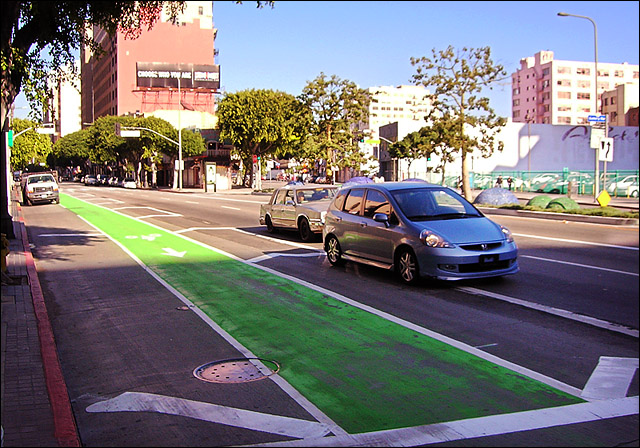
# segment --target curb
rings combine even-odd
[[[515,210],[486,207],[476,207],[486,214],[516,216],[540,219],[567,221],[590,223],[614,225],[635,226],[639,226],[639,219],[631,218],[623,218],[596,216],[583,215],[554,212],[542,212],[522,210]]]
[[[41,286],[39,280],[35,263],[29,244],[26,227],[20,206],[17,205],[18,212],[27,272],[37,324],[41,355],[43,363],[44,375],[53,415],[55,432],[54,436],[61,447],[77,447],[81,446],[67,390],[58,356],[53,330],[48,315]]]

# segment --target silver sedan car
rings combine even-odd
[[[446,187],[419,182],[389,182],[376,184],[356,185],[339,190],[328,209],[323,232],[324,246],[329,262],[333,265],[339,265],[348,260],[394,270],[403,282],[415,284],[421,276],[447,280],[471,279],[506,275],[518,273],[517,247],[509,230],[487,218],[469,202],[455,191]]]
[[[322,229],[324,225],[324,219],[328,206],[338,187],[329,185],[325,186],[309,186],[303,184],[299,185],[287,185],[275,190],[269,202],[260,206],[259,223],[266,226],[269,232],[274,232],[278,229],[298,230],[301,240],[308,242],[322,235]]]

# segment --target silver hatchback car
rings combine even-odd
[[[356,185],[340,189],[328,208],[323,231],[324,249],[331,265],[339,265],[348,260],[394,270],[403,282],[415,284],[421,276],[447,280],[470,279],[508,275],[518,273],[517,247],[509,230],[487,218],[461,195],[449,188],[421,182],[388,182],[375,184]]]

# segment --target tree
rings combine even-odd
[[[408,133],[401,141],[393,143],[389,146],[389,155],[394,158],[403,159],[407,160],[409,163],[409,171],[413,161],[420,158],[429,157],[433,149],[430,140],[419,131]]]
[[[62,137],[55,142],[53,146],[53,150],[51,155],[52,161],[51,166],[80,167],[84,168],[85,163],[89,160],[89,154],[87,140],[89,134],[88,130],[80,130]]]
[[[292,95],[282,92],[270,90],[258,90],[253,89],[227,94],[218,104],[218,127],[220,131],[220,138],[233,144],[244,165],[252,167],[252,156],[276,156],[291,152],[298,141],[305,137],[310,123],[310,114],[303,104]]]
[[[15,118],[12,123],[15,135],[20,134],[14,141],[10,162],[14,170],[24,170],[30,165],[35,165],[46,164],[47,158],[52,150],[52,143],[49,135],[40,134],[36,131],[38,124],[33,121]]]
[[[471,199],[471,187],[469,183],[469,154],[478,149],[483,157],[489,157],[495,149],[502,150],[504,145],[500,141],[495,148],[495,132],[506,123],[506,119],[497,116],[489,105],[488,98],[478,96],[484,87],[491,88],[493,83],[507,75],[502,65],[494,65],[489,46],[477,49],[464,47],[460,52],[449,46],[445,51],[432,50],[433,57],[410,58],[412,65],[417,67],[417,73],[411,77],[415,84],[435,88],[434,92],[431,96],[434,109],[426,121],[438,115],[445,116],[455,131],[455,138],[451,137],[450,141],[454,144],[453,149],[460,154],[462,162],[462,185],[463,194],[467,199]]]
[[[331,176],[330,172],[337,168],[344,167],[347,163],[354,168],[359,169],[364,157],[359,151],[354,131],[359,123],[368,120],[368,109],[371,99],[369,93],[349,80],[344,80],[335,75],[328,78],[322,72],[312,81],[308,82],[299,98],[311,111],[313,115],[314,125],[312,131],[327,163],[327,177]],[[338,137],[339,133],[344,135]]]

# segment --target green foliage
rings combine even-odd
[[[82,166],[85,161],[89,159],[89,153],[87,141],[88,137],[88,130],[80,130],[65,136],[57,140],[53,146],[53,153],[52,151],[53,161],[52,166]]]
[[[544,210],[552,199],[551,197],[544,195],[539,195],[534,197],[529,200],[528,201],[526,205],[533,207],[538,207]]]
[[[353,167],[358,170],[366,160],[357,143],[360,138],[354,131],[359,123],[368,121],[368,108],[371,98],[367,91],[358,87],[354,82],[341,79],[335,75],[328,78],[322,73],[312,81],[308,82],[299,98],[311,112],[313,119],[311,130],[314,147],[306,152],[328,161],[333,168]]]
[[[565,210],[576,210],[580,208],[580,207],[576,201],[570,198],[566,197],[560,197],[550,201],[545,208],[550,209],[557,208]]]
[[[47,82],[52,72],[63,79],[76,78],[78,74],[73,71],[73,62],[76,57],[75,52],[83,45],[87,45],[95,52],[102,52],[101,48],[85,30],[92,25],[97,25],[111,34],[121,31],[129,37],[138,37],[144,28],[151,29],[159,18],[163,8],[167,11],[171,19],[175,20],[184,7],[184,1],[110,2],[101,2],[59,1],[55,2],[35,1],[7,2],[3,4],[2,24],[3,34],[0,57],[2,72],[2,114],[3,126],[9,107],[21,90],[32,105],[32,111],[41,110],[50,96]],[[61,69],[65,67],[70,68],[69,72]]]
[[[221,139],[230,141],[234,145],[237,152],[246,165],[251,165],[252,156],[275,156],[290,153],[299,146],[309,127],[311,116],[303,104],[292,95],[282,92],[270,90],[258,90],[253,89],[227,94],[218,104],[218,125]]]
[[[506,123],[506,119],[497,116],[489,105],[488,98],[479,96],[484,88],[491,88],[492,84],[506,76],[503,65],[494,65],[489,47],[475,49],[465,47],[461,50],[456,50],[450,45],[446,50],[440,51],[432,50],[432,57],[411,58],[412,65],[417,67],[416,74],[412,77],[415,84],[425,86],[435,90],[431,96],[433,110],[427,121],[440,117],[446,129],[455,132],[447,137],[452,153],[459,153],[462,160],[463,195],[468,198],[472,197],[469,179],[468,154],[477,151],[484,157],[489,157],[496,149],[500,152],[503,148],[502,142],[495,143],[495,132]]]
[[[11,150],[10,163],[12,170],[22,170],[31,165],[39,165],[42,163],[46,164],[47,158],[52,151],[53,146],[49,135],[41,134],[37,133],[35,129],[40,125],[34,121],[15,118],[12,122],[12,128],[15,134],[13,148]]]

